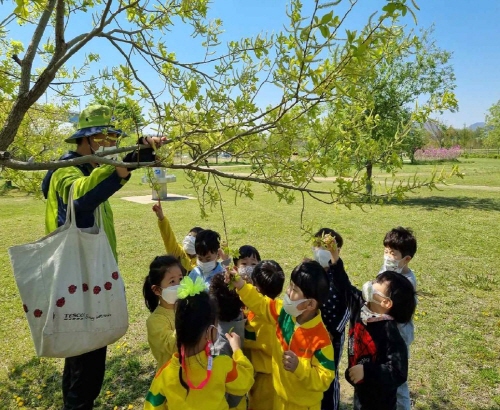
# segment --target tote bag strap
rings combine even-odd
[[[94,212],[94,226],[98,225],[97,226],[101,229],[104,229],[103,216],[102,217],[103,211],[101,208],[103,205],[104,204],[99,204],[96,208]]]
[[[76,221],[73,195],[74,187],[75,183],[73,183],[70,188],[69,195],[68,193],[68,198],[66,212],[66,218],[64,226],[70,225],[72,228],[76,228]]]
[[[77,228],[76,223],[76,216],[74,204],[73,194],[75,182],[71,186],[68,196],[68,201],[67,206],[65,226],[69,225],[73,228]],[[96,207],[94,214],[94,226],[97,226],[99,228],[104,229],[103,217],[102,215],[101,204]]]

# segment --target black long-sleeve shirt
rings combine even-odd
[[[332,335],[334,339],[340,338],[349,320],[349,311],[346,305],[344,294],[337,291],[333,284],[332,273],[328,269],[327,274],[329,278],[329,293],[327,301],[322,305],[320,310],[323,321],[328,332]]]
[[[349,378],[347,369],[345,375],[348,382],[353,384],[357,398],[354,409],[359,410],[395,410],[397,401],[396,394],[397,388],[407,380],[408,366],[408,350],[394,320],[385,320],[363,323],[360,315],[361,309],[365,302],[362,297],[362,292],[351,284],[343,265],[343,261],[339,259],[335,265],[329,265],[333,284],[338,292],[343,294],[350,313],[350,325],[348,343],[348,368],[349,368],[362,363],[364,371],[364,379],[354,385]]]

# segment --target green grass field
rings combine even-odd
[[[412,227],[417,235],[418,251],[410,266],[416,272],[419,290],[419,303],[415,317],[416,339],[411,348],[409,382],[415,409],[500,409],[500,281],[499,262],[500,160],[482,159],[466,159],[459,164],[466,179],[453,178],[439,190],[423,190],[399,204],[347,209],[307,200],[304,221],[316,228],[327,226],[338,230],[345,238],[341,255],[353,283],[359,285],[376,275],[382,263],[384,233],[397,225]],[[61,407],[60,376],[63,361],[35,357],[30,334],[12,273],[7,252],[8,247],[37,240],[44,234],[44,202],[14,191],[0,197],[0,311],[2,318],[0,326],[0,409],[57,409]],[[148,313],[142,298],[141,289],[150,261],[165,250],[150,205],[142,205],[119,199],[126,196],[150,194],[150,188],[140,183],[141,170],[112,200],[117,230],[120,268],[126,282],[131,327],[125,337],[108,348],[108,367],[104,386],[97,404],[97,409],[140,409],[154,373],[154,362],[146,343],[145,323]],[[311,257],[311,250],[300,229],[301,204],[287,205],[279,202],[262,187],[254,186],[255,200],[239,199],[235,205],[234,194],[224,194],[224,209],[230,246],[235,247],[248,243],[257,247],[264,258],[277,260],[288,275],[304,256]],[[197,200],[179,200],[162,203],[180,241],[191,226],[198,225],[217,230],[224,236],[223,224],[219,208],[202,221]],[[180,171],[176,182],[168,187],[173,194],[193,195]],[[404,165],[402,175],[430,175],[431,165],[415,166]],[[351,388],[341,374],[344,408],[350,409]],[[342,374],[346,367],[345,352],[340,368]],[[245,173],[245,166],[231,171]],[[386,176],[377,172],[377,180]]]

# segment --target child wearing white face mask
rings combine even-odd
[[[272,341],[272,377],[275,393],[273,405],[268,403],[268,408],[275,410],[320,410],[323,393],[330,385],[333,379],[335,367],[332,344],[318,309],[328,296],[328,280],[325,270],[315,261],[304,261],[292,271],[290,284],[283,301],[279,299],[272,300],[259,293],[251,284],[247,284],[240,276],[234,273],[227,273],[227,281],[233,276],[234,284],[243,303],[264,321],[276,327],[276,337]]]
[[[197,261],[196,257],[195,244],[196,235],[204,229],[200,227],[193,227],[182,241],[182,245],[178,243],[169,221],[165,216],[160,201],[152,207],[152,209],[158,217],[158,224],[165,248],[166,253],[175,257],[178,258],[185,271],[189,272],[196,267]]]
[[[345,327],[349,319],[349,311],[346,304],[344,294],[337,291],[333,285],[329,265],[331,257],[330,251],[325,248],[321,240],[325,235],[329,235],[334,238],[339,252],[343,245],[343,239],[341,235],[332,229],[328,228],[322,228],[314,235],[315,239],[313,249],[314,258],[326,271],[330,282],[328,298],[321,307],[321,313],[323,321],[330,335],[332,341],[334,352],[334,357],[336,365],[335,378],[329,388],[324,394],[321,406],[321,410],[338,410],[340,402],[340,385],[338,377],[338,363],[340,363],[345,339]]]
[[[197,234],[195,242],[195,248],[197,260],[197,264],[195,268],[193,268],[189,274],[189,277],[194,281],[198,277],[202,278],[205,283],[208,291],[211,280],[216,274],[225,272],[225,268],[217,260],[222,257],[223,253],[220,247],[220,236],[216,231],[206,229],[208,230],[203,230]]]
[[[238,270],[238,272],[243,279],[248,282],[253,283],[252,278],[252,274],[255,267],[261,260],[260,254],[256,248],[252,246],[248,245],[244,245],[239,248],[238,252],[238,256],[233,258],[234,265]]]
[[[393,271],[403,276],[411,282],[415,291],[417,290],[416,278],[414,272],[407,266],[415,255],[417,248],[417,244],[416,239],[411,229],[399,226],[393,229],[386,234],[383,241],[384,247],[384,262],[380,273],[387,271]],[[398,388],[397,405],[397,410],[411,410],[410,394],[407,382],[406,382]],[[414,339],[414,324],[412,319],[407,323],[402,323],[398,324],[398,328],[409,350],[410,345]]]
[[[143,294],[146,306],[151,313],[146,322],[148,341],[151,351],[157,362],[157,370],[168,361],[176,350],[175,320],[174,307],[177,297],[177,290],[183,277],[181,266],[176,257],[169,255],[156,257],[150,265],[148,277],[146,276],[143,286]]]
[[[334,285],[338,291],[344,293],[347,305],[350,311],[350,322],[348,344],[348,368],[345,375],[347,381],[354,386],[354,410],[397,410],[397,388],[406,382],[408,369],[408,351],[397,325],[411,320],[416,307],[415,292],[411,283],[396,272],[386,271],[378,275],[375,280],[366,282],[360,291],[351,284],[337,250],[332,247],[330,251],[332,256],[331,271]]]

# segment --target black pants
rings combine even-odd
[[[89,410],[93,409],[94,401],[100,393],[104,377],[107,346],[75,357],[66,358],[63,375],[62,386],[64,406],[62,410]]]
[[[324,395],[321,404],[321,410],[338,410],[340,402],[340,394],[339,371],[339,366],[343,348],[345,336],[345,331],[338,336],[334,338],[333,347],[334,352],[335,372],[335,378],[328,389],[324,393]]]

